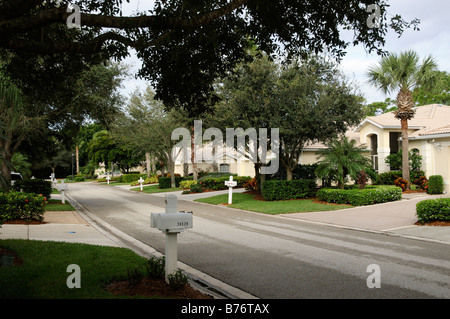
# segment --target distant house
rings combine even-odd
[[[415,117],[408,122],[409,149],[418,151],[422,158],[422,169],[427,177],[434,175],[443,175],[446,191],[450,192],[450,106],[435,104],[416,107]],[[380,173],[392,170],[385,161],[388,155],[398,152],[401,148],[401,129],[400,120],[396,119],[393,112],[389,112],[382,115],[367,117],[355,128],[349,130],[346,134],[349,138],[354,139],[367,146],[368,154],[371,158],[374,169]],[[241,176],[255,176],[254,165],[249,159],[238,161],[236,152],[232,150],[226,150],[223,155],[218,157],[217,164],[217,171],[236,173]],[[318,152],[326,147],[323,143],[312,143],[305,146],[300,159],[300,164],[312,164],[317,162]],[[196,165],[202,170],[212,172],[213,168],[212,163],[200,163]],[[183,175],[183,166],[181,160],[176,160],[176,172]],[[192,165],[188,164],[190,174],[192,172]]]

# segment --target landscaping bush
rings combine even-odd
[[[147,184],[151,184],[158,183],[158,178],[155,174],[154,176],[149,176],[151,177],[146,178],[144,183]]]
[[[139,180],[140,176],[141,177],[144,179],[148,176],[145,174],[125,174],[119,177],[121,178],[116,180],[119,182],[124,183],[130,183]]]
[[[430,194],[442,194],[444,190],[444,186],[443,177],[440,175],[432,175],[431,177],[430,175],[428,182],[428,186],[427,193]]]
[[[315,195],[316,189],[316,185],[315,180],[311,179],[305,179],[301,180],[271,180],[263,182],[261,193],[265,200],[281,200],[296,199],[312,197]]]
[[[317,192],[317,196],[321,201],[325,201],[329,203],[345,204],[349,204],[353,206],[361,206],[387,202],[400,200],[402,196],[402,192],[401,188],[393,186],[368,186],[364,189],[353,188],[344,190],[332,188],[325,188],[321,189]]]
[[[245,181],[244,188],[247,190],[256,190],[254,191],[258,190],[258,183],[255,177],[253,178],[252,179],[247,181],[246,183]]]
[[[42,195],[48,199],[51,197],[52,187],[51,182],[41,179],[30,179],[28,180],[17,180],[14,184],[12,188],[13,190],[18,191],[22,191],[26,193],[42,194]]]
[[[395,185],[395,180],[402,177],[402,172],[400,171],[389,171],[391,172],[387,172],[378,174],[377,183],[377,184],[382,185]]]
[[[74,181],[76,182],[80,182],[85,181],[85,177],[83,176],[75,176]]]
[[[196,193],[200,193],[203,192],[203,189],[201,185],[199,184],[193,184],[190,189],[190,192]]]
[[[199,184],[204,188],[202,189],[215,190],[221,190],[228,189],[228,185],[227,187],[224,182],[229,180],[230,173],[226,176],[220,177],[208,177],[206,176],[200,179],[199,178],[198,184]],[[244,187],[245,183],[252,179],[251,177],[247,176],[233,176],[233,180],[237,182],[237,188],[241,188]]]
[[[17,219],[30,220],[35,220],[42,221],[45,210],[45,205],[48,199],[40,194],[19,192],[15,191],[13,191],[6,193],[0,193],[0,221],[19,220]]]
[[[197,182],[193,180],[185,180],[180,182],[179,187],[184,190],[189,189],[190,189],[192,185],[196,184]]]
[[[404,191],[406,190],[408,185],[408,181],[404,180],[403,178],[399,177],[399,178],[395,180],[394,185],[395,183],[395,186],[399,187]]]
[[[442,198],[438,199],[431,199],[422,201],[416,204],[416,214],[419,220],[419,222],[423,223],[433,221],[450,221],[450,198]]]
[[[171,177],[159,177],[159,188],[162,189],[167,188],[171,188]],[[175,187],[179,187],[180,182],[184,179],[183,178],[178,176],[175,176]]]

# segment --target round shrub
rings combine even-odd
[[[431,177],[430,175],[428,182],[428,186],[427,193],[430,194],[442,194],[444,190],[444,186],[443,177],[440,175],[432,175]]]
[[[43,215],[45,212],[45,205],[47,201],[47,198],[40,194],[18,192],[13,191],[6,193],[0,193],[0,220],[4,221],[24,219],[22,220],[34,220],[43,221]]]
[[[450,221],[450,198],[441,198],[437,199],[431,199],[422,201],[416,204],[416,214],[419,220],[419,222],[423,223],[433,221]]]

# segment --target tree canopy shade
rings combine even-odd
[[[75,12],[67,10],[71,0],[1,0],[0,5],[0,47],[10,52],[22,52],[45,55],[68,53],[72,56],[93,56],[122,58],[128,55],[128,50],[133,47],[143,62],[139,76],[152,81],[157,93],[156,97],[162,99],[168,107],[183,107],[198,115],[217,99],[211,95],[213,81],[233,68],[236,63],[247,58],[247,49],[250,38],[262,50],[270,54],[285,51],[289,57],[308,52],[320,52],[326,49],[337,57],[342,57],[350,44],[362,44],[370,51],[383,53],[384,37],[390,27],[400,34],[407,28],[418,26],[418,20],[407,22],[397,15],[387,12],[388,0],[277,0],[195,0],[191,1],[175,0],[156,0],[154,8],[147,12],[136,12],[135,16],[121,16],[121,0],[82,0],[76,2],[80,9],[80,20],[81,28],[67,29],[67,19]],[[376,29],[368,22],[373,14],[367,7],[374,4],[380,7],[380,25]],[[341,29],[354,30],[354,39],[351,43],[342,40],[340,33]]]

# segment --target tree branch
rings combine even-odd
[[[156,30],[184,29],[189,28],[194,28],[205,25],[217,19],[230,13],[251,0],[234,0],[224,6],[204,14],[188,19],[184,19],[169,17],[148,16],[126,17],[121,17],[100,15],[85,13],[81,13],[81,25],[89,27],[102,27],[119,29],[140,28],[152,28]],[[68,16],[73,13],[68,13],[66,7],[48,9],[33,16],[22,17],[10,20],[0,22],[0,34],[7,34],[23,32],[55,23],[66,23]]]

